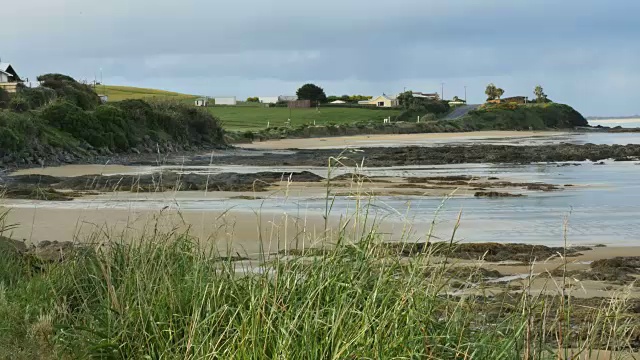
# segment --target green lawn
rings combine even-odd
[[[282,126],[290,117],[292,126],[297,126],[307,124],[323,125],[331,123],[337,124],[344,123],[351,123],[372,120],[382,122],[385,117],[398,115],[401,110],[360,109],[362,108],[335,108],[323,107],[318,110],[314,108],[308,109],[268,108],[263,107],[229,106],[220,106],[218,107],[209,107],[207,110],[222,120],[225,129],[234,130],[256,130],[266,128],[268,123],[272,126]]]
[[[97,93],[107,95],[109,98],[109,102],[115,102],[130,99],[142,99],[149,100],[153,99],[162,100],[175,100],[187,102],[193,102],[198,96],[162,90],[142,88],[124,86],[102,85],[97,85],[95,89]]]

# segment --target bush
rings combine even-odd
[[[9,93],[3,88],[0,88],[0,109],[4,109],[8,108],[11,97]]]
[[[41,87],[35,88],[23,88],[18,92],[19,96],[23,97],[28,103],[30,109],[37,109],[46,105],[52,102],[56,97],[56,91],[52,89],[45,87]]]
[[[19,95],[17,95],[13,97],[9,103],[9,109],[11,110],[19,113],[28,111],[30,108],[28,101],[23,97]]]
[[[101,100],[97,95],[92,87],[88,85],[79,83],[69,76],[58,74],[46,74],[38,77],[42,87],[49,88],[55,91],[58,97],[79,107],[84,110],[90,110],[94,109],[101,104]]]

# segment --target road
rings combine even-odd
[[[452,120],[460,118],[466,115],[471,111],[475,110],[482,105],[478,104],[472,104],[470,105],[464,105],[457,107],[449,114],[443,119],[446,120]]]

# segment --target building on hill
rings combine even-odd
[[[22,80],[14,69],[11,64],[7,63],[0,63],[0,88],[2,88],[8,92],[15,93],[17,89],[18,84],[22,84]]]
[[[195,106],[200,107],[204,107],[208,106],[208,99],[206,98],[199,98],[195,100]]]
[[[509,97],[501,99],[502,103],[511,103],[522,104],[526,104],[530,101],[528,101],[528,97],[524,96],[512,96],[514,97]]]
[[[440,95],[437,93],[430,93],[416,92],[412,92],[412,96],[415,98],[419,98],[435,100],[440,100]]]
[[[369,105],[379,107],[394,107],[399,106],[399,102],[395,96],[387,95],[383,93],[381,96],[375,97],[369,100],[359,101],[358,104],[363,105]]]
[[[231,97],[215,97],[214,100],[215,105],[225,105],[234,106],[237,104],[237,100],[235,96]]]

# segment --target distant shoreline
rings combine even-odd
[[[634,116],[612,117],[586,117],[587,120],[596,120],[600,121],[615,120],[640,120],[640,115],[632,115]]]

